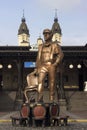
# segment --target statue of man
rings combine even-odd
[[[38,93],[38,101],[41,101],[43,97],[44,81],[44,80],[46,76],[46,74],[48,74],[49,86],[49,90],[50,94],[49,95],[50,101],[54,101],[55,91],[55,86],[56,80],[55,82],[56,76],[56,74],[58,66],[63,58],[63,53],[60,46],[59,46],[57,42],[52,42],[52,31],[49,29],[45,29],[43,32],[44,40],[43,44],[40,45],[38,49],[38,53],[36,63],[36,68],[37,72],[36,72],[38,76],[38,89],[37,87]]]

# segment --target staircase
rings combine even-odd
[[[70,91],[66,92],[66,94],[68,103],[68,107],[69,111],[73,112],[74,111],[87,111],[87,92],[79,91]]]

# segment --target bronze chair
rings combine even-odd
[[[34,105],[32,109],[33,118],[32,116],[33,123],[33,127],[35,127],[37,125],[44,127],[45,125],[45,121],[46,109],[45,105],[42,103],[38,103]]]
[[[26,87],[25,88],[24,93],[25,99],[26,101],[24,102],[29,103],[32,101],[32,98],[33,97],[34,99],[33,100],[37,98],[34,98],[34,97],[33,95],[32,97],[29,95],[32,94],[33,91],[34,93],[37,92],[38,82],[38,76],[36,75],[36,71],[33,71],[33,72],[27,75],[27,82],[28,86]]]
[[[28,126],[29,124],[30,119],[29,116],[30,112],[30,108],[29,105],[24,103],[21,107],[20,114],[20,115],[11,116],[12,122],[13,127],[14,126],[19,125],[24,126]]]
[[[52,126],[56,125],[61,126],[63,125],[66,126],[68,121],[69,116],[64,115],[66,114],[60,115],[59,114],[60,109],[58,104],[57,103],[53,103],[51,104],[50,105],[50,125]]]
[[[50,109],[49,107],[50,111],[49,109],[50,115],[50,124],[51,126],[55,125],[56,121],[56,119],[59,115],[59,105],[56,103],[54,102],[50,104]]]

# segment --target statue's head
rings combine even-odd
[[[51,30],[49,29],[45,29],[43,30],[44,40],[47,41],[51,40],[53,35]]]

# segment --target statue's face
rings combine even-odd
[[[46,42],[50,40],[52,39],[50,38],[52,38],[50,33],[48,32],[47,32],[42,35],[44,35],[44,39]]]

